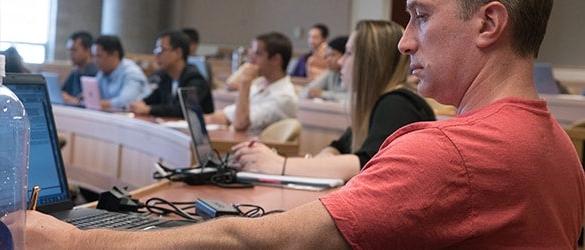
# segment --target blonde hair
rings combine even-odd
[[[402,36],[404,29],[396,23],[390,21],[374,20],[363,20],[358,23],[355,30],[355,37],[353,46],[354,51],[353,75],[350,93],[350,107],[352,138],[352,152],[360,148],[368,134],[370,123],[370,116],[377,101],[380,96],[405,84],[408,73],[408,60],[407,56],[401,54],[397,48],[399,42]]]

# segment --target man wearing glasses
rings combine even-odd
[[[137,114],[146,114],[155,116],[174,117],[182,117],[182,113],[178,96],[178,89],[184,87],[196,87],[197,93],[199,103],[205,113],[213,113],[214,109],[213,99],[211,93],[210,85],[202,76],[194,66],[187,64],[187,58],[189,54],[189,39],[186,35],[179,31],[171,31],[160,34],[156,42],[156,46],[153,52],[156,56],[156,61],[160,68],[155,77],[158,81],[158,87],[148,96],[141,101],[134,102],[130,106],[131,110]]]

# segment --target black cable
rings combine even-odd
[[[284,210],[277,210],[265,211],[265,209],[260,206],[256,205],[248,204],[234,204],[233,207],[237,210],[240,215],[245,217],[254,218],[260,217],[271,214],[284,212]],[[244,209],[249,207],[249,210]]]
[[[196,214],[184,211],[184,209],[189,209],[194,207],[194,205],[188,207],[180,208],[175,205],[175,204],[180,202],[170,202],[160,198],[155,198],[150,199],[145,202],[144,207],[151,213],[159,215],[163,215],[174,214],[186,219],[194,221],[201,221],[201,218],[197,217],[195,218]],[[156,206],[160,204],[163,204],[168,206],[172,208],[172,209],[167,208],[159,206]],[[195,204],[191,202],[187,204]],[[156,204],[150,204],[154,202]]]

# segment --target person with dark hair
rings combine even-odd
[[[537,93],[532,78],[533,63],[543,40],[553,0],[407,0],[407,10],[411,17],[398,46],[399,50],[410,57],[410,70],[419,79],[418,92],[457,107],[457,117],[444,121],[416,123],[400,129],[387,138],[376,155],[343,187],[317,200],[286,212],[254,219],[240,218],[227,218],[185,227],[142,233],[100,230],[81,230],[49,216],[30,211],[27,215],[27,239],[31,239],[27,248],[54,248],[65,249],[90,248],[200,248],[211,249],[240,248],[277,249],[571,249],[578,249],[577,241],[582,227],[585,205],[585,176],[573,143]]]
[[[73,65],[73,69],[63,84],[62,93],[65,103],[75,105],[79,105],[82,94],[82,88],[80,80],[81,76],[88,76],[95,77],[98,71],[98,68],[92,60],[91,49],[93,42],[93,38],[91,34],[85,31],[78,31],[71,34],[67,42],[66,47],[69,52],[70,59]]]
[[[199,34],[197,30],[193,28],[185,28],[181,30],[184,33],[188,36],[190,41],[189,43],[190,51],[189,55],[196,55],[200,40]]]
[[[309,53],[303,55],[299,58],[295,67],[290,76],[306,77],[312,80],[316,79],[319,76],[327,69],[327,61],[325,57],[327,46],[327,40],[329,33],[328,27],[323,24],[314,24],[308,33],[308,43],[311,50]]]
[[[239,86],[239,94],[236,103],[226,107],[221,111],[205,116],[206,123],[227,124],[232,124],[236,130],[260,130],[281,119],[296,117],[298,98],[295,93],[294,87],[290,79],[286,74],[286,69],[292,55],[292,45],[288,37],[280,33],[272,32],[257,36],[252,42],[248,62],[241,67],[239,76],[236,80]]]
[[[340,70],[341,70],[341,65],[337,62],[345,53],[346,49],[346,45],[348,38],[347,36],[342,36],[334,39],[329,42],[325,55],[325,58],[327,62],[328,69],[318,77],[307,85],[301,93],[301,96],[305,98],[319,98],[332,101],[342,101],[347,99],[347,88],[342,85]]]
[[[15,47],[10,47],[4,51],[0,53],[4,55],[6,60],[5,71],[8,73],[30,73],[30,69],[29,71],[24,65],[23,59],[22,58],[19,53]]]
[[[118,36],[103,35],[97,38],[92,48],[92,52],[95,58],[95,62],[100,70],[96,76],[98,81],[102,100],[101,105],[102,109],[119,108],[125,108],[131,103],[135,101],[140,100],[150,94],[150,89],[147,83],[146,77],[140,67],[131,60],[124,58],[124,50]]]
[[[160,68],[160,71],[156,73],[160,80],[156,89],[147,97],[140,101],[132,103],[130,107],[132,112],[139,114],[147,114],[155,116],[176,117],[182,117],[182,112],[179,100],[178,88],[187,87],[193,87],[197,89],[197,94],[199,103],[202,108],[204,113],[214,113],[214,106],[210,86],[199,72],[196,67],[187,64],[187,57],[189,54],[189,38],[182,31],[170,31],[161,33],[156,40],[156,46],[153,53]]]

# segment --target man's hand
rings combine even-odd
[[[66,104],[75,105],[79,105],[80,103],[80,102],[79,98],[72,96],[65,92],[62,92],[62,96],[64,101]]]
[[[70,224],[61,221],[51,216],[32,211],[28,211],[25,231],[26,237],[25,245],[27,249],[73,249],[75,240],[78,240],[81,235],[82,231]]]
[[[130,111],[133,112],[137,114],[146,115],[150,114],[151,108],[148,104],[147,106],[143,101],[139,101],[135,102],[130,105]]]
[[[256,65],[249,63],[245,63],[247,64],[242,65],[242,69],[241,74],[238,80],[239,81],[241,86],[240,89],[245,88],[249,88],[254,79],[256,79],[259,75],[259,67]]]

